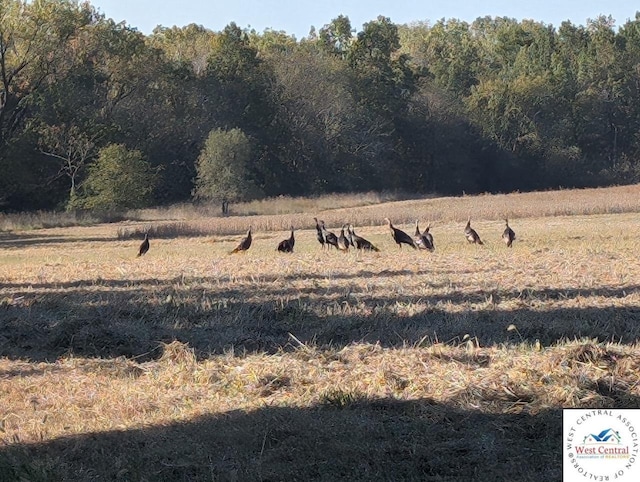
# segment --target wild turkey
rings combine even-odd
[[[348,225],[343,225],[341,229],[340,234],[338,237],[338,241],[337,246],[339,250],[344,251],[348,251],[350,246],[350,243],[348,239],[345,235],[345,226],[347,226]]]
[[[320,244],[321,244],[321,248],[324,249],[326,243],[321,225],[322,224],[324,224],[324,221],[318,221],[318,219],[314,217],[315,218],[313,218],[316,223],[317,238]]]
[[[516,238],[515,232],[510,228],[508,223],[508,219],[505,218],[506,227],[502,235],[502,238],[505,243],[507,247],[512,247],[512,243]]]
[[[468,242],[471,243],[476,244],[483,245],[483,243],[480,238],[477,232],[472,228],[471,227],[470,222],[470,218],[469,216],[464,232]]]
[[[352,225],[349,225],[347,229],[350,234],[350,237],[353,243],[355,248],[359,250],[368,250],[378,252],[380,250],[369,241],[362,237],[357,235],[354,230]]]
[[[289,238],[281,241],[278,245],[277,249],[279,252],[283,252],[292,253],[294,248],[295,241],[294,234],[294,229],[292,225],[291,227],[291,234]]]
[[[250,225],[246,237],[245,237],[236,248],[229,253],[230,254],[247,251],[250,247],[252,242],[251,227]]]
[[[406,244],[410,246],[414,249],[418,249],[412,237],[405,232],[401,230],[394,227],[388,217],[384,219],[387,221],[392,236],[397,245],[401,248],[402,244]]]
[[[324,238],[326,244],[334,247],[338,248],[338,237],[333,233],[327,230],[324,221],[320,221],[321,225],[321,228]]]
[[[425,249],[430,251],[434,251],[433,238],[429,232],[430,226],[429,224],[426,229],[423,233],[420,233],[418,222],[416,220],[416,225],[414,237],[414,240],[419,249]]]
[[[353,235],[350,224],[346,224],[346,237],[349,243],[350,247],[356,248],[356,246],[354,243]]]
[[[143,255],[148,252],[150,245],[148,237],[148,232],[145,232],[145,236],[139,248],[139,253],[138,251],[137,257],[139,257]]]
[[[431,224],[429,223],[426,228],[422,233],[423,237],[427,240],[427,248],[430,252],[435,250],[435,246],[433,237],[430,231]]]

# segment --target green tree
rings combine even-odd
[[[151,46],[162,49],[167,59],[178,64],[188,64],[196,76],[200,76],[205,73],[207,66],[207,61],[212,49],[216,35],[213,31],[192,23],[184,27],[156,27],[148,40]]]
[[[3,0],[0,4],[0,91],[2,98],[0,105],[0,145],[10,142],[22,126],[21,121],[25,115],[27,105],[35,93],[67,72],[72,65],[68,60],[71,44],[82,28],[91,22],[93,11],[89,4],[78,6],[77,2],[58,0],[45,0],[34,2]]]
[[[257,138],[263,134],[271,119],[272,114],[266,93],[270,86],[270,74],[264,67],[256,49],[251,44],[248,35],[232,22],[216,37],[209,56],[207,72],[204,83],[209,102],[215,107],[217,127],[222,127],[228,129],[239,128]]]
[[[619,140],[621,162],[617,169],[619,171],[618,178],[623,179],[627,182],[639,182],[640,176],[640,124],[640,10],[633,20],[628,20],[619,30],[617,43],[622,49],[621,57],[622,68],[625,74],[624,81],[627,94],[620,99],[621,107],[626,122],[622,128]]]
[[[81,194],[70,202],[70,207],[77,208],[99,210],[114,210],[130,208],[141,208],[151,205],[158,174],[144,158],[140,151],[127,149],[123,144],[111,144],[101,149],[97,159],[89,168],[89,174],[81,186],[82,190]]]
[[[11,196],[20,199],[16,204],[29,203],[36,199],[40,201],[49,194],[43,185],[50,173],[39,164],[39,156],[34,154],[31,116],[35,113],[34,105],[38,96],[47,86],[65,77],[73,66],[71,50],[81,33],[97,16],[90,4],[67,0],[43,0],[35,2],[19,0],[1,0],[0,5],[0,168],[3,173],[0,183],[0,203]]]
[[[378,158],[382,158],[386,140],[385,121],[358,102],[353,93],[355,86],[354,76],[348,64],[338,56],[324,54],[311,48],[278,58],[274,56],[270,61],[279,88],[274,91],[274,104],[278,106],[275,122],[281,129],[277,136],[278,144],[278,159],[286,172],[280,174],[268,186],[279,183],[282,192],[301,195],[335,191],[348,191],[373,189],[372,179],[377,175],[371,164]]]
[[[409,64],[408,56],[404,54],[398,54],[400,44],[397,26],[391,22],[389,18],[379,16],[376,20],[364,24],[362,31],[358,33],[357,38],[352,44],[349,50],[348,61],[358,76],[358,90],[363,102],[372,108],[386,113],[390,116],[403,114],[402,110],[406,105],[406,101],[415,88],[415,78]]]
[[[257,55],[263,58],[275,55],[286,54],[297,50],[297,43],[295,37],[282,31],[276,31],[271,29],[267,29],[260,34],[252,30],[249,35],[249,39],[250,45],[256,49]]]
[[[349,18],[340,14],[338,17],[332,20],[330,24],[326,25],[320,29],[319,34],[318,43],[323,50],[339,56],[344,57],[349,48],[352,41],[352,35],[353,31]]]
[[[409,29],[405,28],[400,31],[402,44],[401,52],[411,55],[411,63],[419,69],[426,70],[432,75],[435,84],[446,89],[452,93],[461,96],[467,95],[473,85],[477,84],[478,56],[478,46],[467,22],[452,19],[447,21],[440,20],[432,28],[428,28],[423,24],[417,24]]]
[[[364,24],[362,30],[350,47],[347,59],[354,73],[355,80],[354,91],[359,105],[364,107],[371,118],[377,117],[376,125],[381,127],[369,137],[377,137],[378,154],[372,159],[371,166],[379,181],[373,188],[402,188],[403,181],[407,176],[402,164],[413,141],[409,138],[414,132],[406,121],[408,112],[409,100],[415,90],[416,78],[409,64],[408,55],[398,53],[400,44],[397,26],[388,18],[380,16],[375,20]]]
[[[593,173],[608,168],[615,168],[619,157],[619,146],[625,135],[625,116],[621,109],[629,93],[623,77],[630,75],[624,71],[621,61],[621,50],[616,42],[616,35],[613,27],[614,23],[611,17],[600,16],[595,20],[589,21],[587,27],[589,41],[586,54],[583,58],[583,64],[587,72],[581,78],[581,91],[574,103],[578,115],[576,116],[579,145],[585,157],[589,159]]]
[[[252,147],[250,139],[238,128],[227,131],[218,128],[211,131],[196,164],[197,174],[194,193],[195,199],[208,200],[218,200],[239,201],[257,197],[259,192],[250,175],[250,164],[252,160]]]

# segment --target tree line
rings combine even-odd
[[[481,17],[470,23],[454,19],[398,25],[382,15],[355,30],[346,16],[339,16],[301,40],[284,32],[243,30],[233,23],[218,32],[193,24],[183,27],[157,27],[150,36],[100,14],[90,3],[67,0],[1,0],[0,13],[0,210],[107,209],[143,206],[189,200],[232,201],[270,196],[386,190],[451,194],[605,185],[640,181],[640,14],[617,27],[611,17],[602,16],[578,26],[564,21],[558,28],[540,22],[499,17]]]

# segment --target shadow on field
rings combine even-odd
[[[467,334],[483,345],[540,341],[545,346],[563,339],[586,338],[632,343],[640,340],[640,307],[614,301],[640,291],[640,285],[614,288],[577,289],[573,288],[514,291],[480,290],[462,286],[429,297],[381,292],[359,285],[342,286],[326,284],[295,289],[279,280],[234,278],[230,289],[216,277],[168,280],[90,280],[59,284],[4,285],[8,289],[0,300],[0,356],[37,361],[50,361],[66,354],[93,357],[127,356],[143,361],[160,357],[159,343],[177,340],[190,345],[200,359],[232,349],[236,352],[275,352],[298,344],[294,339],[317,346],[339,348],[355,342],[379,343],[387,348],[436,341],[457,343]],[[589,296],[606,297],[609,301],[598,300],[599,306],[586,306],[582,299]],[[376,273],[377,277],[406,275],[405,270]],[[555,307],[547,301],[563,301],[563,307]],[[360,271],[353,276],[367,276]]]
[[[75,242],[99,242],[113,240],[115,237],[69,237],[58,235],[28,234],[21,234],[9,232],[0,233],[0,248],[6,249],[15,248],[13,249],[53,244],[68,244],[72,240]]]
[[[334,392],[325,397],[320,405],[308,408],[268,407],[250,412],[234,411],[216,416],[207,416],[181,423],[124,431],[84,434],[33,445],[16,444],[0,447],[0,479],[40,481],[61,480],[137,480],[206,481],[387,480],[455,481],[486,480],[561,480],[562,410],[552,409],[535,414],[496,414],[462,410],[425,399],[414,401],[363,398],[350,393]]]

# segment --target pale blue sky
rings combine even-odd
[[[353,27],[360,32],[362,24],[375,19],[379,14],[388,17],[396,24],[424,21],[434,22],[442,18],[455,18],[471,22],[479,16],[507,16],[518,20],[531,19],[558,27],[564,19],[583,26],[588,18],[595,18],[600,14],[612,15],[618,26],[635,17],[635,12],[640,9],[638,2],[627,0],[526,0],[443,0],[422,2],[418,0],[242,0],[91,0],[92,4],[108,17],[118,22],[123,20],[143,33],[148,34],[159,24],[166,27],[179,26],[195,23],[215,31],[220,31],[232,21],[242,28],[252,28],[259,32],[269,28],[295,35],[298,40],[307,35],[312,24],[317,30],[340,14],[348,16]]]

